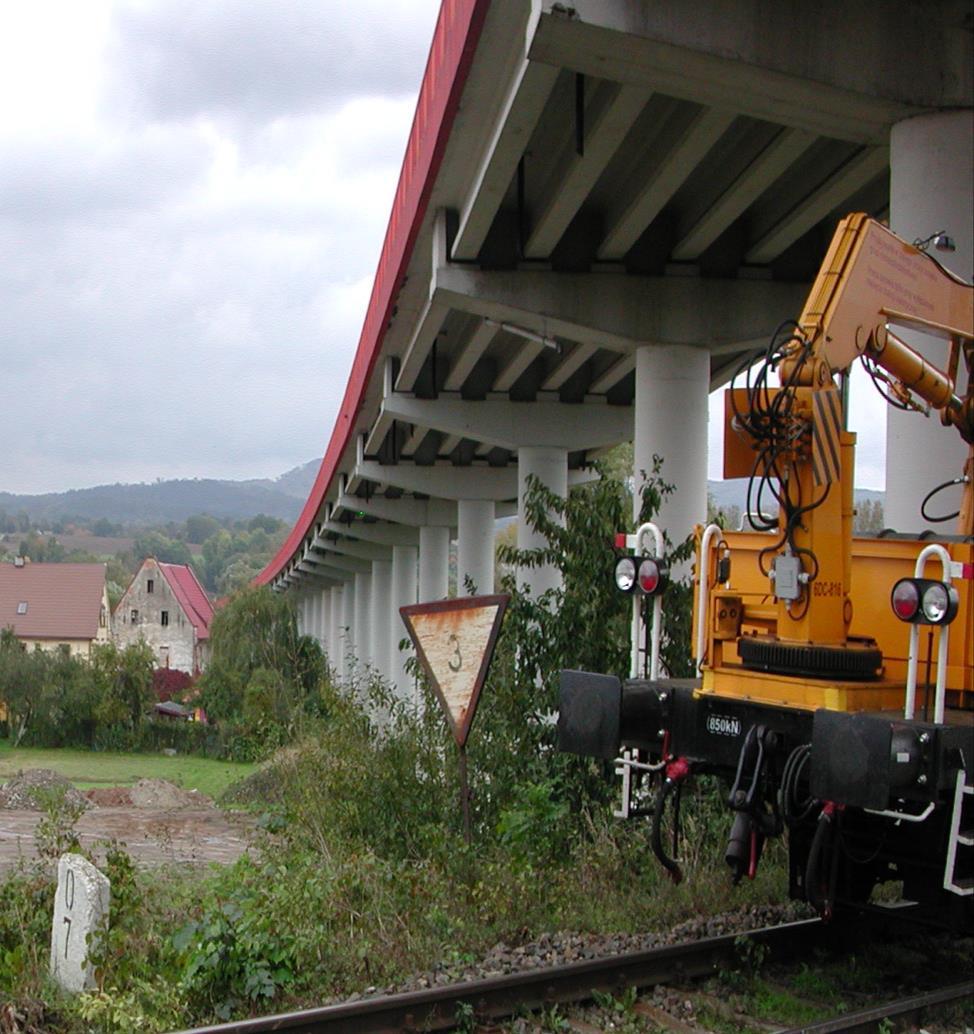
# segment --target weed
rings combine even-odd
[[[748,997],[747,1011],[759,1018],[773,1020],[791,1025],[800,1025],[823,1019],[822,1005],[814,1005],[795,996],[788,991],[771,985],[760,979],[756,979],[751,993]],[[842,1004],[834,1001],[832,1011],[841,1011]]]
[[[34,839],[37,852],[41,858],[54,859],[69,851],[77,852],[81,849],[75,828],[77,822],[85,810],[84,804],[70,799],[68,795],[68,788],[64,784],[38,789],[35,793],[35,798],[43,815],[34,829]]]
[[[455,1014],[455,1029],[462,1034],[472,1034],[476,1027],[476,1016],[474,1008],[470,1003],[464,1002],[459,1002],[456,1007]]]

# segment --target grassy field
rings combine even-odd
[[[0,782],[4,782],[21,770],[45,768],[58,772],[80,789],[103,786],[129,785],[141,778],[165,779],[186,789],[196,789],[209,796],[216,797],[228,786],[253,772],[256,765],[215,760],[191,756],[170,756],[151,754],[128,754],[86,751],[71,749],[19,748],[13,749],[7,741],[0,739]]]

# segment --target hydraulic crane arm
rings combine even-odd
[[[919,248],[908,243],[868,216],[859,213],[848,216],[840,223],[798,323],[804,344],[796,341],[781,366],[782,383],[815,386],[824,383],[824,377],[847,369],[858,356],[864,355],[889,374],[895,393],[904,404],[914,396],[940,412],[944,423],[954,425],[967,443],[974,443],[974,387],[971,383],[972,343],[974,339],[974,289],[955,277]],[[938,369],[889,329],[893,326],[916,329],[945,338],[952,343],[947,371]],[[957,368],[962,350],[968,369],[968,385],[965,399],[956,394]],[[810,347],[812,362],[801,362],[806,349]]]

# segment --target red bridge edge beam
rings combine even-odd
[[[341,407],[316,479],[296,524],[274,558],[252,582],[257,585],[268,584],[282,571],[311,527],[347,445],[372,374],[412,250],[424,217],[435,178],[439,169],[490,0],[443,0],[435,29],[366,316]]]

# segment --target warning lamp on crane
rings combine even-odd
[[[662,593],[668,582],[669,571],[668,566],[662,559],[636,556],[624,556],[617,561],[615,567],[615,584],[620,591],[629,594],[636,594],[653,597]]]
[[[891,596],[891,605],[896,616],[902,620],[913,624],[946,625],[953,621],[958,611],[959,601],[957,590],[950,584],[934,580],[921,578],[902,578],[894,585]]]

